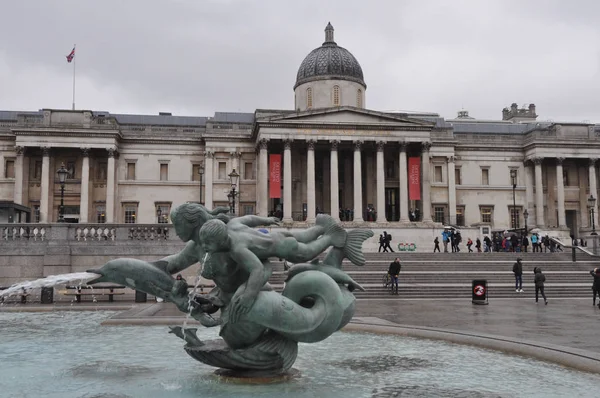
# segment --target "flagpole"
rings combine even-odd
[[[75,85],[76,67],[76,62],[77,56],[74,56],[73,63],[73,84],[72,103],[72,110],[75,110]],[[74,45],[73,50],[75,50],[76,45]]]

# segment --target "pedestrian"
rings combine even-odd
[[[527,235],[524,235],[522,239],[522,243],[523,251],[526,252],[528,251],[529,241]]]
[[[471,248],[473,244],[473,242],[469,236],[466,246],[468,247],[468,251],[469,253],[473,252],[472,248]]]
[[[442,233],[443,242],[444,248],[444,252],[447,253],[448,253],[448,247],[449,235],[449,231],[445,230]]]
[[[398,284],[399,274],[401,270],[400,258],[396,258],[393,262],[391,262],[389,266],[388,273],[391,279],[391,288],[392,294],[394,294],[398,295]],[[394,283],[395,285],[395,292],[394,289]]]
[[[484,238],[485,250],[483,251],[492,253],[492,241],[487,234]]]
[[[512,270],[515,278],[515,290],[517,293],[521,293],[525,291],[522,288],[522,260],[521,258],[517,258],[516,263],[514,263],[513,268]]]
[[[538,251],[538,235],[534,233],[531,238],[531,240],[533,251],[534,253]]]
[[[541,268],[535,266],[534,271],[534,280],[536,292],[535,290],[536,305],[538,302],[538,293],[542,293],[541,294],[544,299],[545,305],[549,304],[544,291],[544,284],[546,279],[544,274],[542,274],[542,272]]]
[[[475,246],[477,250],[478,253],[481,253],[482,252],[481,247],[481,241],[479,237],[476,238],[476,242]]]
[[[387,249],[389,249],[389,251],[393,253],[395,251],[391,248],[390,243],[392,239],[392,235],[386,233],[388,232],[384,231],[383,234],[385,244],[384,248],[384,252],[387,252]]]
[[[383,252],[387,252],[387,249],[385,247],[385,240],[383,234],[380,234],[379,241],[379,247],[378,252],[381,252],[383,248]]]
[[[437,252],[440,252],[439,240],[437,236],[436,236],[434,240],[434,244],[435,246],[433,252],[435,253],[437,249]]]
[[[589,273],[593,276],[594,280],[592,287],[593,295],[593,305],[596,305],[596,295],[598,295],[599,301],[598,307],[600,308],[600,268],[596,268]]]

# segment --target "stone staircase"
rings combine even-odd
[[[443,253],[402,252],[398,253],[365,253],[367,264],[362,268],[345,261],[342,268],[357,282],[365,288],[365,292],[354,292],[358,299],[388,299],[401,298],[405,299],[446,298],[471,298],[471,284],[473,279],[486,279],[488,283],[488,296],[490,300],[497,298],[532,297],[535,291],[533,281],[533,267],[541,267],[546,277],[545,289],[548,298],[591,298],[592,278],[588,272],[596,267],[600,267],[600,259],[580,252],[577,253],[577,262],[571,262],[571,252],[555,253]],[[400,257],[402,266],[398,295],[391,295],[389,290],[383,287],[382,280],[387,271],[389,264],[396,257]],[[515,293],[512,267],[517,257],[523,258],[523,285],[524,293]],[[275,271],[269,281],[278,291],[282,289],[286,275],[282,263],[275,263]]]

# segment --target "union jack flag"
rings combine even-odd
[[[66,56],[67,62],[70,63],[73,61],[75,54],[75,46],[70,53]]]

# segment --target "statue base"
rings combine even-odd
[[[281,383],[300,377],[300,372],[296,369],[292,368],[286,371],[282,370],[276,371],[275,370],[269,371],[257,371],[249,370],[245,371],[241,370],[222,369],[218,369],[213,373],[217,376],[224,382],[242,384],[270,384]]]

